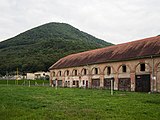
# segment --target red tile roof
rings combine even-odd
[[[142,58],[147,57],[156,56],[160,56],[160,36],[156,36],[156,37],[147,38],[140,40],[135,41],[121,44],[116,45],[98,49],[88,51],[75,54],[72,54],[60,59],[56,63],[52,65],[49,69],[55,69],[62,68],[79,66],[93,64],[97,63],[101,63],[115,61],[120,61],[125,60]]]

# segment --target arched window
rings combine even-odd
[[[88,74],[87,73],[87,70],[85,68],[84,70],[84,75]]]
[[[69,70],[66,70],[65,72],[65,76],[69,76]]]
[[[62,72],[60,70],[58,73],[58,76],[62,76]]]
[[[98,68],[94,68],[94,74],[99,74]]]
[[[126,65],[122,65],[122,72],[125,73],[126,73],[127,70]]]
[[[111,66],[107,67],[107,75],[110,75],[111,73],[111,67],[109,67]]]
[[[69,70],[67,70],[67,76],[69,76]]]
[[[79,75],[77,74],[77,70],[75,70],[75,76]]]
[[[145,71],[145,63],[141,63],[140,66],[140,71]]]
[[[76,76],[78,75],[78,70],[73,70],[73,75]]]
[[[82,71],[82,75],[87,75],[87,69],[84,68]]]

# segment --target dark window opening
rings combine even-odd
[[[123,65],[122,68],[122,72],[126,72],[126,65]]]
[[[83,85],[85,85],[85,80],[83,80]]]
[[[67,77],[69,75],[69,71],[67,69]]]
[[[111,67],[107,67],[107,75],[110,75],[111,73]]]
[[[75,85],[75,81],[73,81],[73,85]]]
[[[77,70],[75,70],[75,76],[77,76]]]
[[[145,71],[145,64],[143,63],[141,64],[140,65],[140,71]]]
[[[59,71],[59,75],[60,77],[62,73],[60,72],[62,71]]]
[[[84,70],[84,75],[88,74],[87,73],[87,70],[85,68]]]
[[[98,68],[95,68],[95,74],[98,74]]]

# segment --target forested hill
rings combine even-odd
[[[27,31],[7,40],[0,42],[0,74],[2,75],[6,74],[6,71],[11,72],[9,73],[16,71],[16,68],[19,68],[19,71],[24,72],[47,71],[50,66],[59,59],[69,54],[93,49],[98,48],[104,47],[112,45],[111,43],[108,43],[104,41],[90,35],[77,29],[68,24],[62,23],[49,23],[32,29]]]

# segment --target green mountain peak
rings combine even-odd
[[[65,23],[59,23],[51,22],[53,23],[48,23],[34,28],[20,34],[14,37],[4,41],[0,42],[0,74],[3,75],[7,72],[5,71],[11,72],[15,71],[17,67],[18,67],[21,72],[28,72],[43,71],[47,71],[50,66],[55,62],[61,58],[65,56],[70,54],[84,51],[94,49],[109,46],[113,44],[104,41],[77,29],[77,28]]]

